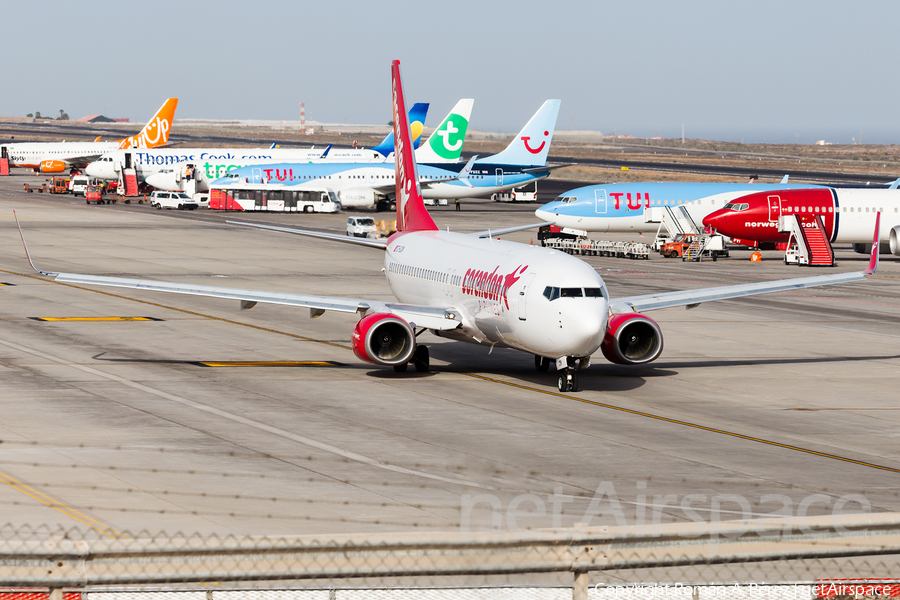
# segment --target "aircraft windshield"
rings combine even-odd
[[[578,287],[572,288],[563,288],[551,286],[547,286],[542,294],[551,301],[561,298],[580,298],[584,297],[591,298],[603,298],[608,299],[608,294],[605,287],[583,288]]]
[[[730,209],[736,211],[741,211],[746,210],[750,207],[748,203],[728,203],[722,208],[726,209]]]
[[[571,196],[561,196],[557,198],[557,201],[567,204],[576,202],[577,201],[577,197]]]

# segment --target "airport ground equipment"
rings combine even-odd
[[[788,248],[783,259],[785,264],[796,264],[808,266],[835,266],[834,253],[830,243],[825,233],[825,226],[821,215],[805,215],[791,214],[782,216],[778,219],[778,231],[787,231],[790,235]]]
[[[92,202],[96,204],[103,204],[104,200],[102,197],[102,193],[103,189],[101,185],[95,184],[86,186],[84,193],[85,200],[88,205]]]
[[[712,234],[702,233],[694,236],[693,240],[684,251],[682,257],[682,261],[702,261],[703,258],[710,258],[715,262],[719,256],[729,257],[729,252],[725,244],[725,237],[718,234]]]
[[[545,246],[549,248],[556,249],[572,255],[599,256],[648,260],[650,253],[650,246],[644,243],[626,242],[598,241],[586,238],[570,239],[555,238],[546,241]]]
[[[31,193],[35,191],[42,193],[49,188],[45,182],[39,187],[33,187],[28,183],[24,183],[23,188],[26,192]]]
[[[54,194],[65,194],[69,193],[69,178],[61,177],[53,177],[49,180],[50,182],[49,188],[49,193]]]
[[[529,190],[518,188],[498,192],[491,195],[491,199],[496,202],[533,202],[537,200],[537,180],[534,183],[533,189]]]

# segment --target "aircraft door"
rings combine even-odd
[[[133,168],[132,156],[132,152],[125,152],[124,155],[124,168],[129,169]]]
[[[0,146],[0,159],[7,159],[8,157],[8,151],[6,146]]]
[[[498,186],[502,186],[503,184],[503,169],[498,167],[495,171],[495,185]]]
[[[781,200],[780,196],[776,195],[768,196],[769,216],[769,221],[773,222],[778,221],[781,215]]]
[[[262,168],[252,168],[251,175],[251,179],[250,183],[263,183],[262,174]]]
[[[535,273],[532,273],[527,276],[521,289],[518,296],[518,318],[523,321],[527,319],[527,308],[526,310],[528,292],[536,275]]]
[[[599,189],[595,191],[595,212],[598,214],[606,214],[608,209],[607,200],[607,193],[605,189]]]

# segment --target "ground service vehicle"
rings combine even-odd
[[[157,190],[152,193],[150,197],[151,206],[160,209],[192,210],[198,208],[198,204],[193,198],[182,192],[175,192],[161,191]]]
[[[29,193],[33,193],[35,190],[41,193],[48,189],[46,182],[39,187],[33,187],[27,183],[23,183],[23,189]]]
[[[102,185],[88,185],[85,189],[84,193],[86,204],[90,204],[92,201],[96,204],[100,204],[104,203],[102,196]]]
[[[65,194],[69,192],[69,178],[63,177],[53,177],[50,180],[49,189],[50,194]]]
[[[377,234],[378,230],[374,219],[370,217],[349,217],[346,230],[348,236],[359,237],[368,237],[372,234]]]
[[[683,257],[685,251],[696,239],[696,235],[691,233],[681,234],[676,235],[673,241],[664,244],[660,249],[660,254],[665,257]]]

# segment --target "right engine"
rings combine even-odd
[[[626,365],[645,364],[653,361],[659,357],[663,349],[663,336],[660,328],[655,321],[639,313],[617,314],[610,318],[601,348],[604,355],[610,362]]]
[[[352,350],[357,357],[365,361],[376,364],[389,366],[406,364],[410,361],[416,348],[415,334],[411,326],[404,319],[388,313],[375,313],[365,317],[358,322],[353,331],[351,339]]]

